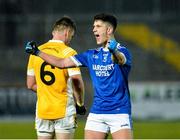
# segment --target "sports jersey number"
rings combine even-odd
[[[45,62],[43,63],[42,63],[40,71],[40,76],[43,83],[47,85],[52,85],[55,81],[55,76],[52,72],[48,71],[45,71],[45,67],[50,64],[47,63]],[[50,76],[51,79],[48,81],[45,79],[45,76]],[[53,70],[55,67],[50,65]]]

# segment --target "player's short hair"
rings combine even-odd
[[[61,19],[57,20],[53,26],[53,31],[57,30],[61,30],[67,28],[71,28],[69,29],[74,30],[75,33],[76,31],[76,25],[74,21],[69,17],[67,16],[62,17]]]
[[[107,22],[113,26],[114,32],[117,26],[117,18],[113,15],[108,14],[104,13],[101,13],[94,16],[94,21],[97,20],[101,20],[105,22]]]

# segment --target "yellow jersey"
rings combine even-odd
[[[27,75],[34,76],[35,76],[37,87],[37,105],[36,112],[38,117],[44,119],[55,119],[62,118],[69,115],[75,114],[76,110],[75,112],[73,93],[72,86],[70,77],[73,75],[80,74],[80,69],[78,68],[60,69],[56,67],[52,66],[44,61],[40,58],[36,56],[32,55],[30,55],[29,62],[28,61]],[[40,50],[48,54],[54,55],[54,56],[62,58],[66,58],[74,55],[78,53],[73,49],[65,45],[62,41],[54,40],[49,40],[48,42],[38,47]]]

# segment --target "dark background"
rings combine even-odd
[[[118,17],[119,24],[126,22],[127,23],[142,23],[147,25],[154,31],[160,33],[160,34],[177,42],[179,50],[180,15],[180,0],[138,0],[134,1],[128,0],[94,0],[88,1],[82,0],[74,1],[68,0],[64,1],[54,0],[52,1],[36,0],[27,1],[23,0],[0,0],[0,7],[0,57],[1,61],[0,66],[0,85],[24,85],[25,81],[26,73],[27,56],[24,51],[24,45],[27,41],[34,40],[40,44],[48,41],[51,37],[51,31],[52,25],[56,20],[64,15],[71,16],[76,22],[78,31],[70,46],[74,48],[79,52],[85,51],[90,48],[95,48],[96,46],[94,37],[92,33],[92,20],[94,15],[101,12],[108,12],[113,14]],[[118,38],[120,42],[129,48],[133,56],[133,68],[130,77],[131,81],[170,81],[180,81],[180,73],[166,61],[157,56],[151,52],[149,52],[140,48],[134,44],[125,40],[119,34]]]
[[[40,44],[41,44],[51,39],[51,31],[53,23],[58,19],[65,15],[69,16],[75,20],[77,25],[77,33],[70,46],[79,52],[82,52],[91,48],[97,48],[96,43],[92,32],[93,16],[98,13],[104,12],[114,14],[118,19],[120,27],[122,23],[141,24],[146,25],[151,31],[156,32],[162,37],[167,38],[177,43],[176,49],[171,49],[168,51],[179,53],[178,58],[180,54],[180,40],[179,36],[180,28],[180,0],[138,0],[134,1],[130,0],[68,0],[53,0],[49,1],[41,0],[0,0],[0,79],[0,87],[4,90],[3,93],[9,92],[9,88],[26,88],[26,70],[28,58],[28,54],[25,54],[24,47],[27,41],[33,40]],[[167,60],[163,58],[164,44],[162,43],[161,48],[158,55],[152,51],[146,50],[139,46],[137,44],[125,39],[122,35],[117,33],[116,36],[119,42],[126,46],[131,51],[133,58],[133,67],[129,78],[130,82],[144,82],[148,81],[155,82],[180,82],[180,70],[176,68],[180,65],[179,59],[175,60],[177,62],[177,66],[172,65]],[[82,73],[85,85],[87,99],[93,97],[91,81],[86,68],[82,68]],[[149,48],[153,48],[153,44],[149,43]],[[32,108],[30,112],[34,112]],[[16,98],[22,98],[20,96]]]

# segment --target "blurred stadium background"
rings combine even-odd
[[[55,0],[51,1],[37,0],[26,1],[24,0],[0,0],[0,45],[1,43],[0,52],[0,131],[0,138],[35,138],[34,126],[33,125],[36,99],[36,95],[26,89],[26,69],[28,58],[24,51],[24,44],[28,41],[33,40],[40,44],[48,41],[51,37],[51,29],[52,25],[56,20],[64,15],[68,15],[76,21],[77,27],[77,33],[72,42],[71,46],[79,52],[82,52],[88,49],[96,47],[95,39],[92,32],[93,16],[97,13],[104,12],[108,12],[117,16],[119,22],[116,36],[121,43],[129,48],[133,56],[133,67],[129,78],[130,82],[130,88],[132,100],[132,115],[134,119],[134,131],[135,137],[140,139],[145,138],[180,138],[180,77],[180,40],[179,36],[180,30],[180,0],[138,0],[134,1],[130,0],[93,0],[89,1],[81,0],[76,1],[66,0]],[[82,67],[82,72],[86,90],[85,99],[88,109],[91,104],[93,95],[91,81],[86,69]],[[83,128],[86,117],[82,117],[78,116],[80,126],[75,138],[83,138]]]

